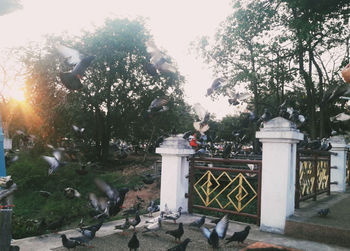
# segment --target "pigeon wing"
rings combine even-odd
[[[112,189],[107,183],[100,179],[95,179],[95,183],[99,189],[101,191],[105,193],[109,199],[116,201],[117,201],[119,197],[119,193],[116,189]]]
[[[201,227],[202,232],[207,239],[209,239],[211,234],[210,230],[209,229],[205,227]]]
[[[226,214],[218,223],[215,228],[216,231],[219,237],[219,238],[223,239],[225,237],[228,226],[228,218]]]
[[[74,65],[78,64],[81,60],[81,56],[79,52],[78,51],[68,47],[61,45],[60,44],[57,48],[57,49],[62,56],[66,58],[68,63]]]
[[[57,151],[57,150],[53,152],[53,156],[55,157],[57,161],[60,161],[62,157],[62,155],[61,151]]]
[[[56,158],[48,156],[43,156],[43,159],[48,162],[50,166],[49,168],[48,175],[52,174],[57,168],[58,168],[59,164]]]

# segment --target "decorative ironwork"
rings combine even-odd
[[[192,208],[203,210],[207,210],[239,215],[255,218],[258,225],[260,222],[260,208],[261,160],[233,159],[205,158],[192,158],[190,168],[189,211],[192,212]]]
[[[220,208],[224,209],[231,205],[235,208],[237,212],[240,212],[250,203],[257,197],[257,193],[248,180],[244,176],[241,172],[232,179],[227,172],[223,172],[217,177],[215,177],[212,172],[208,170],[194,185],[194,188],[201,199],[203,203],[206,207],[210,206],[215,200],[220,207]],[[229,182],[219,191],[218,189],[221,185],[220,181],[224,176],[224,183],[227,183],[227,179]],[[221,197],[224,197],[229,201],[225,203],[220,202]],[[225,193],[226,190],[229,190],[229,193]],[[243,200],[249,198],[247,202]],[[213,192],[218,191],[217,194]]]
[[[310,151],[306,152],[299,151],[297,155],[296,185],[295,206],[297,208],[299,208],[299,201],[305,200],[311,198],[315,199],[316,201],[317,195],[326,192],[329,196],[330,192],[330,157],[331,153],[327,152],[319,152],[321,151],[314,152]]]

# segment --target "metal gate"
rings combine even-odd
[[[189,196],[189,212],[191,213],[195,210],[204,210],[213,211],[236,215],[239,215],[256,219],[256,223],[260,225],[260,211],[261,189],[261,176],[262,160],[232,159],[210,158],[191,158],[189,176],[190,181]]]

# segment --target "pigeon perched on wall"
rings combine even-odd
[[[186,238],[183,242],[167,250],[168,251],[186,251],[187,246],[189,242],[190,242],[192,241],[188,238]]]
[[[184,223],[179,223],[179,225],[177,229],[173,230],[166,231],[166,234],[173,235],[171,236],[175,237],[175,241],[179,240],[180,242],[181,240],[181,238],[184,233],[183,224]]]
[[[272,115],[266,107],[264,110],[264,112],[260,118],[258,119],[257,124],[260,124],[260,127],[262,127],[264,123],[270,120],[271,118],[272,120]]]
[[[199,228],[205,223],[206,216],[202,216],[202,217],[189,224],[189,226],[191,226]]]
[[[137,249],[138,249],[140,245],[139,241],[137,237],[137,233],[135,232],[134,232],[132,237],[129,241],[128,243],[129,251],[133,251],[131,250],[137,251]]]
[[[204,235],[207,239],[209,244],[210,245],[214,248],[218,248],[219,246],[219,239],[224,239],[226,235],[226,233],[228,226],[228,218],[226,214],[216,225],[216,227],[211,231],[207,228],[202,226],[201,229]]]
[[[211,95],[211,94],[219,88],[225,80],[222,78],[216,78],[212,83],[210,88],[207,89],[207,96]]]
[[[42,156],[43,158],[49,165],[48,175],[51,175],[53,172],[57,171],[58,168],[65,165],[67,163],[63,162],[62,161],[62,155],[61,151],[54,151],[53,154],[53,156]]]
[[[57,49],[62,56],[65,57],[66,61],[71,65],[75,65],[72,71],[70,72],[60,72],[59,75],[62,82],[65,86],[67,88],[70,90],[78,90],[82,88],[83,86],[80,81],[84,74],[87,68],[88,68],[95,56],[85,56],[78,52],[78,51],[62,45],[61,45],[57,47]]]
[[[249,233],[249,231],[251,228],[250,226],[246,226],[244,230],[239,232],[234,232],[234,233],[231,237],[227,238],[226,239],[227,242],[225,243],[227,244],[233,241],[237,241],[239,243],[237,244],[241,243],[245,242],[244,241],[247,237]]]

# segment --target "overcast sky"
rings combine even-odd
[[[231,0],[208,1],[198,0],[180,0],[174,1],[164,0],[61,0],[22,0],[22,9],[0,17],[0,29],[2,34],[0,41],[0,47],[6,47],[20,45],[24,45],[30,41],[40,41],[43,35],[49,33],[60,34],[64,32],[78,36],[81,29],[88,29],[102,24],[106,18],[126,17],[132,19],[138,16],[142,16],[146,18],[147,27],[154,37],[157,46],[166,50],[179,67],[180,73],[186,77],[185,90],[185,99],[189,104],[200,103],[210,112],[215,114],[219,118],[234,112],[234,108],[229,106],[226,97],[220,96],[218,100],[214,101],[205,96],[206,90],[215,78],[205,64],[198,59],[194,53],[189,53],[189,44],[202,36],[212,36],[219,25],[232,10],[230,4]]]

